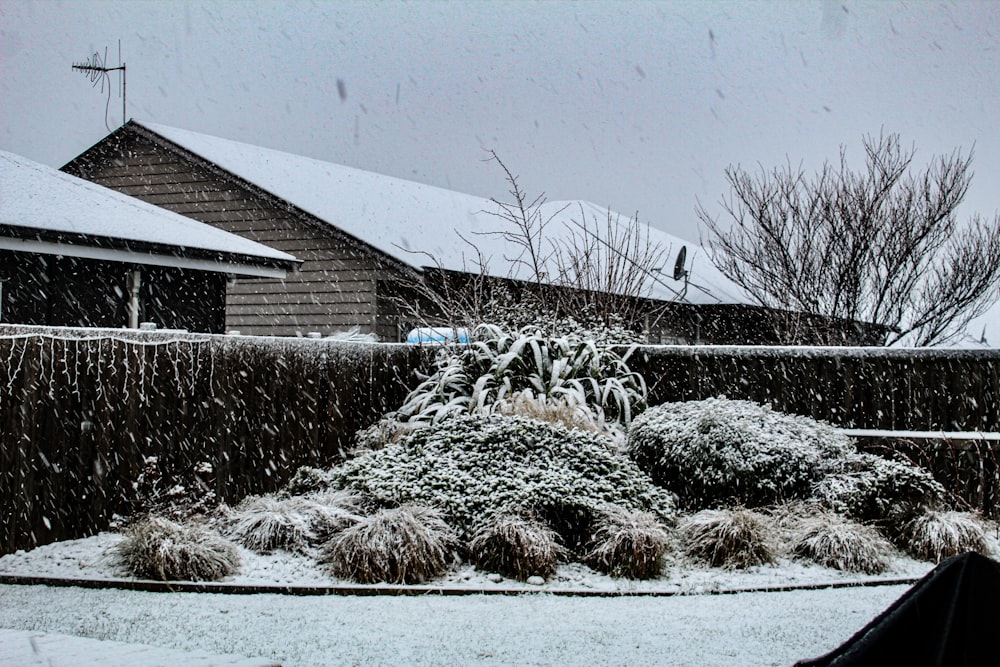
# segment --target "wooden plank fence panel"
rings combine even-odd
[[[228,502],[277,489],[301,465],[329,466],[353,444],[354,433],[398,406],[417,381],[416,372],[432,370],[434,349],[400,345],[358,345],[319,340],[279,339],[84,330],[26,334],[0,326],[0,554],[57,539],[83,536],[104,528],[114,514],[127,512],[137,493],[135,485],[149,456],[158,456],[160,469],[190,475],[200,462],[209,462],[214,472],[204,477],[219,498]],[[857,350],[847,349],[669,347],[640,348],[629,362],[647,381],[650,404],[723,395],[770,404],[776,409],[823,418],[843,427],[874,429],[1000,431],[1000,351]],[[995,498],[993,477],[958,480],[970,497]],[[977,454],[967,448],[953,455],[936,453],[929,463],[945,471]]]

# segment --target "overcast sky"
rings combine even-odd
[[[776,166],[787,159],[812,171],[846,144],[849,157],[861,158],[861,137],[885,130],[916,146],[920,165],[936,154],[975,146],[975,177],[962,213],[996,214],[1000,199],[1000,2],[963,2],[425,2],[41,2],[0,0],[0,148],[58,167],[106,135],[104,95],[70,65],[108,47],[108,65],[118,65],[118,40],[128,67],[127,112],[130,117],[207,133],[484,196],[503,197],[507,188],[497,167],[484,161],[485,149],[495,149],[530,193],[544,192],[550,200],[587,199],[691,240],[699,239],[694,206],[699,199],[712,211],[727,189],[723,172],[729,164]],[[108,112],[111,128],[121,123],[121,102],[114,87]]]

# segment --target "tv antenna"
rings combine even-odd
[[[103,56],[98,52],[93,53],[88,59],[81,63],[73,63],[72,69],[85,73],[92,83],[92,87],[96,87],[100,82],[102,94],[105,90],[105,84],[107,88],[107,99],[105,119],[106,128],[111,132],[108,122],[108,115],[110,106],[111,92],[110,72],[119,71],[119,94],[122,100],[122,126],[127,122],[126,109],[126,66],[121,59],[121,44],[119,39],[118,46],[118,66],[110,68],[107,64],[107,46]]]

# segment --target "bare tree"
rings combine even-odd
[[[783,167],[751,173],[738,166],[726,169],[731,193],[722,199],[723,222],[709,214],[699,202],[696,213],[708,231],[707,245],[718,268],[764,306],[789,311],[789,338],[804,335],[793,326],[800,312],[883,328],[886,344],[934,345],[947,342],[960,335],[970,320],[985,311],[1000,295],[1000,214],[989,224],[976,214],[967,224],[959,226],[955,210],[965,197],[972,175],[972,156],[958,151],[936,157],[922,170],[912,169],[916,149],[902,149],[898,134],[865,137],[866,165],[863,171],[851,171],[842,147],[838,165],[827,163],[809,180],[801,168]],[[835,343],[839,340],[823,339],[822,329],[813,329],[813,343]]]
[[[496,162],[505,174],[509,197],[504,200],[490,199],[497,209],[486,212],[498,218],[497,230],[482,233],[503,239],[510,253],[502,257],[507,269],[501,274],[494,273],[475,239],[462,237],[472,250],[473,261],[461,271],[446,271],[434,257],[427,255],[436,269],[425,271],[420,282],[407,286],[428,306],[422,315],[435,311],[437,321],[452,326],[490,322],[508,324],[555,324],[562,318],[588,319],[592,325],[615,323],[638,333],[661,317],[670,303],[649,299],[653,284],[661,280],[657,272],[668,249],[650,239],[647,227],[635,216],[623,221],[609,210],[604,220],[589,219],[583,207],[565,223],[567,207],[547,212],[545,194],[531,197],[521,187],[517,178],[492,150],[489,159]],[[399,300],[412,317],[413,301]],[[552,225],[561,226],[554,235]]]

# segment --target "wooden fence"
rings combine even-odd
[[[771,405],[774,409],[821,419],[843,428],[920,431],[1000,431],[1000,349],[966,350],[882,348],[688,346],[645,347],[636,352],[629,364],[646,378],[650,404],[699,399],[722,395]]]
[[[427,351],[413,346],[343,343],[304,339],[260,339],[218,336],[166,338],[161,333],[126,341],[117,335],[82,339],[49,334],[0,338],[0,553],[90,534],[106,527],[113,514],[124,512],[135,493],[133,487],[148,456],[157,456],[160,468],[185,477],[204,461],[214,466],[215,493],[230,503],[248,494],[274,491],[301,465],[325,466],[339,459],[358,431],[401,403],[413,381],[415,368],[426,364]]]
[[[178,475],[190,474],[201,462],[211,463],[216,495],[231,503],[248,494],[274,491],[301,465],[325,466],[338,460],[356,432],[400,404],[419,373],[431,369],[434,349],[403,345],[340,343],[324,340],[259,338],[84,330],[31,331],[13,326],[0,331],[0,554],[45,543],[88,535],[105,528],[112,515],[126,510],[146,457],[157,456],[161,467]],[[769,348],[651,347],[638,350],[631,364],[647,378],[651,404],[719,395],[768,402],[778,409],[820,418],[845,427],[877,429],[999,431],[1000,351],[968,351]]]

